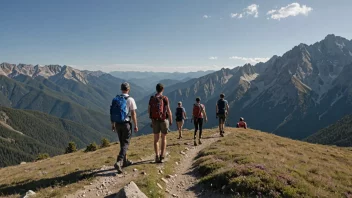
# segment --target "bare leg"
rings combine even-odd
[[[161,134],[161,139],[162,137],[161,144],[161,156],[164,157],[166,150],[166,146],[167,142],[166,138],[166,134]]]
[[[159,142],[160,134],[158,133],[159,134],[154,134],[154,148],[156,156],[159,156]]]

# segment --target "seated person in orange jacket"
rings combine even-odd
[[[247,123],[243,120],[245,119],[241,117],[239,122],[237,124],[237,128],[242,128],[247,129]]]

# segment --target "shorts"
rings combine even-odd
[[[225,123],[226,119],[226,115],[224,114],[218,114],[219,122],[219,124]]]
[[[152,123],[153,133],[155,134],[159,134],[160,132],[164,134],[167,134],[168,132],[169,125],[169,121],[167,120],[161,121],[157,120],[153,120]]]
[[[176,122],[183,122],[183,119],[181,118],[176,118]]]

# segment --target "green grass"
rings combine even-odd
[[[99,149],[92,152],[83,152],[82,150],[72,153],[58,156],[36,162],[13,166],[0,169],[0,196],[13,197],[17,197],[29,190],[33,190],[38,193],[36,197],[61,197],[64,195],[73,193],[85,186],[95,179],[91,173],[100,168],[104,165],[108,166],[112,166],[115,162],[119,149],[119,144],[112,143],[109,147]],[[177,140],[178,134],[173,132],[168,135],[167,152],[171,155],[164,164],[154,164],[150,161],[140,164],[128,167],[124,170],[129,174],[133,174],[133,169],[138,169],[138,173],[145,171],[148,175],[136,174],[133,180],[148,197],[165,197],[165,185],[162,181],[161,178],[169,174],[174,174],[175,161],[179,162],[181,158],[180,151],[185,149],[184,142],[192,142],[192,133],[185,134],[185,139],[181,141]],[[143,161],[142,159],[154,159],[153,136],[151,135],[132,137],[128,153],[128,158],[135,162]],[[164,188],[162,191],[156,184],[161,184]],[[159,169],[163,169],[163,174],[159,174]],[[125,181],[126,184],[131,181]]]
[[[352,195],[352,153],[350,149],[318,145],[297,141],[253,130],[235,129],[231,129],[227,137],[216,142],[200,152],[194,164],[201,173],[201,184],[212,187],[214,190],[220,189],[232,195],[240,195],[244,197],[262,195],[272,197],[347,197]]]

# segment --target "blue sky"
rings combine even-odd
[[[43,0],[2,0],[0,4],[0,25],[1,29],[0,38],[0,62],[39,64],[52,64],[71,65],[81,69],[110,71],[119,70],[152,71],[192,71],[214,69],[239,66],[247,62],[253,63],[275,55],[281,55],[292,47],[301,43],[311,44],[322,39],[328,34],[332,33],[352,40],[351,12],[352,0],[303,0],[299,1],[277,0],[161,0],[150,1],[134,0],[57,0],[53,1]]]

